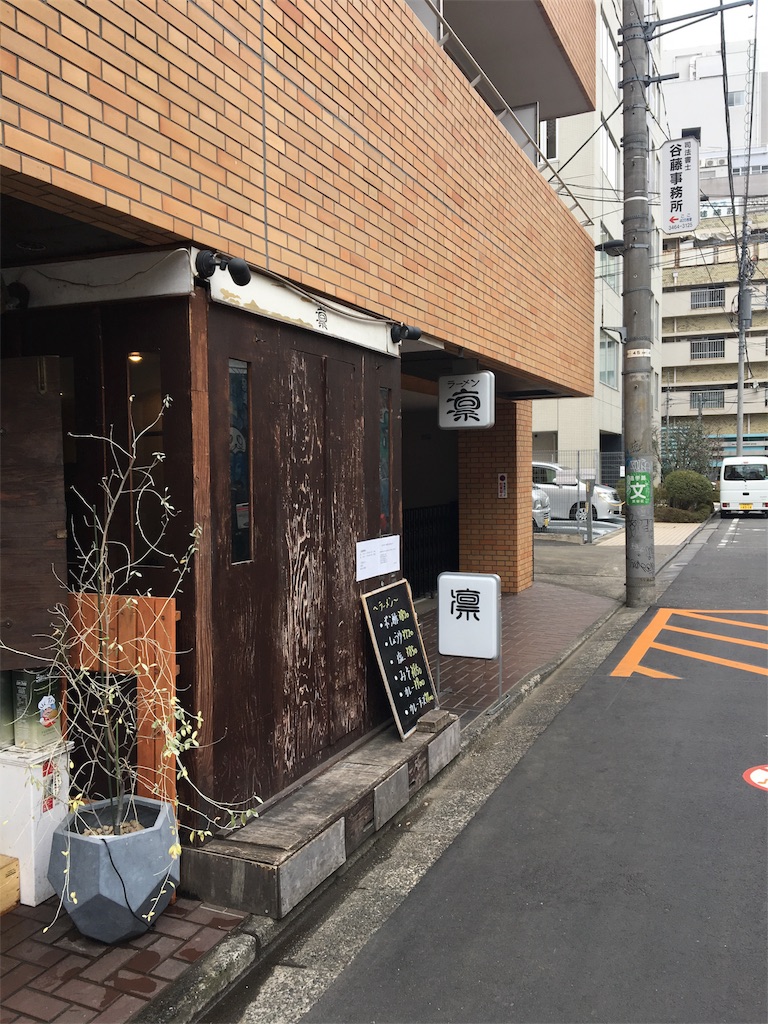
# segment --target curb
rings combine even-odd
[[[275,920],[250,915],[235,929],[224,937],[207,953],[130,1020],[130,1024],[193,1024],[221,998],[227,988],[289,943],[297,932],[306,925],[318,901],[344,872],[363,857],[397,820],[399,814],[388,826],[378,831],[359,847],[340,870],[328,878],[283,919]],[[503,716],[516,708],[581,647],[626,606],[617,602],[616,607],[606,612],[559,656],[523,678],[499,705],[479,716],[462,732],[460,757]],[[688,536],[656,570],[656,575],[680,553],[714,519],[713,515]]]

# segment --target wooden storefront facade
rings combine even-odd
[[[78,508],[71,498],[73,487],[95,503],[105,457],[103,446],[91,439],[110,433],[128,440],[129,407],[139,426],[155,416],[165,395],[173,400],[151,445],[165,452],[162,483],[179,514],[172,520],[167,546],[182,554],[195,524],[203,531],[192,574],[176,600],[181,613],[178,629],[179,688],[187,705],[204,714],[204,736],[196,767],[198,785],[228,801],[272,796],[386,719],[390,711],[368,649],[355,574],[356,540],[400,531],[399,431],[394,428],[399,399],[399,360],[210,302],[200,283],[190,297],[5,313],[2,355],[26,371],[26,386],[6,389],[2,417],[9,430],[37,386],[40,361],[58,371],[64,425],[47,447],[48,462],[58,448],[62,458],[59,481],[34,497],[38,509],[47,506],[47,532],[61,539],[67,532],[70,563],[78,540]],[[30,566],[34,551],[10,534],[5,523],[5,572],[21,557],[38,586],[29,602],[38,615],[60,597],[48,549]],[[160,595],[171,585],[165,569],[142,569],[142,583]],[[2,652],[2,669],[21,668],[30,661]],[[129,546],[137,542],[127,516],[117,535]]]

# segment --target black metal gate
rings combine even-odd
[[[404,574],[410,583],[414,598],[434,597],[437,589],[437,577],[441,572],[458,570],[458,503],[447,504],[403,510],[403,550]]]

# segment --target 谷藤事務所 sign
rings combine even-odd
[[[669,234],[692,231],[699,225],[700,190],[699,185],[699,142],[694,136],[680,139],[667,141],[662,146],[661,194],[662,208],[662,230]]]

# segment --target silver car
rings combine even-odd
[[[547,529],[550,519],[550,502],[546,493],[542,490],[534,486],[532,489],[532,512],[533,528],[536,533]]]
[[[588,483],[583,479],[578,479],[575,471],[556,463],[533,461],[533,484],[547,493],[549,497],[553,519],[567,519],[584,521],[587,517],[587,503]],[[621,514],[622,502],[617,492],[612,488],[595,483],[592,493],[592,516],[594,520],[607,519]]]

